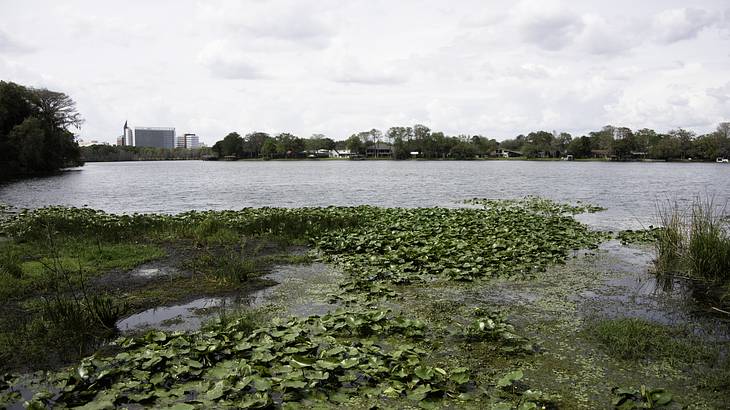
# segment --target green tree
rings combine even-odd
[[[236,132],[231,132],[224,137],[219,148],[220,152],[222,156],[240,156],[243,151],[243,138]]]
[[[355,134],[351,136],[346,140],[346,148],[352,153],[363,155],[365,154],[366,145],[362,140],[360,136]]]
[[[591,156],[591,141],[589,137],[585,136],[581,136],[580,138],[575,138],[568,144],[567,148],[567,152],[577,158],[587,158]]]
[[[476,147],[468,142],[463,141],[459,141],[454,145],[450,148],[449,155],[451,158],[458,159],[473,159],[477,156],[477,151]]]
[[[271,138],[264,140],[261,150],[261,155],[265,158],[272,158],[274,154],[275,154],[277,149],[277,145],[275,140]]]
[[[282,133],[275,136],[276,141],[277,153],[283,154],[287,157],[295,157],[305,149],[305,143],[303,139],[289,133]]]
[[[78,128],[83,121],[76,111],[75,102],[65,94],[45,89],[30,88],[10,82],[0,81],[0,178],[24,175],[55,172],[63,167],[81,165],[80,151],[73,135],[68,128],[73,126]]]

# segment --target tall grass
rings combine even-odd
[[[718,207],[712,199],[696,198],[690,207],[682,208],[676,203],[669,203],[657,210],[664,229],[660,230],[657,237],[655,267],[657,274],[664,276],[671,275],[680,275],[696,280],[712,287],[727,289],[730,284],[730,231],[724,208]]]
[[[727,224],[722,218],[722,214],[718,215],[715,208],[711,202],[703,203],[696,202],[692,209],[690,234],[688,244],[688,258],[689,270],[693,276],[700,277],[714,283],[724,283],[730,281],[730,236],[728,235]]]

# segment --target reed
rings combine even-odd
[[[656,256],[654,263],[656,273],[663,279],[680,276],[692,279],[696,287],[726,305],[730,300],[730,227],[725,212],[726,207],[718,207],[711,198],[696,198],[690,206],[685,208],[679,206],[675,201],[658,208],[659,218],[664,228],[657,232],[657,241],[655,242]]]

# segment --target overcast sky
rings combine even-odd
[[[478,134],[503,139],[540,129],[580,135],[608,124],[665,131],[679,126],[705,133],[730,116],[730,4],[727,0],[505,1],[256,0],[252,1],[62,1],[0,0],[0,79],[65,92],[75,99],[85,120],[80,138],[113,142],[127,119],[131,126],[173,126],[178,133],[195,132],[209,145],[231,131],[292,132],[302,137],[320,133],[340,140],[357,131],[420,123],[449,134]]]

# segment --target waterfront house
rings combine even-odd
[[[523,156],[523,153],[519,151],[510,150],[502,149],[497,149],[494,154],[498,157],[510,158],[515,157],[519,157]]]
[[[332,158],[351,158],[349,157],[354,154],[348,149],[341,150],[333,149],[334,150],[329,150],[329,157]]]
[[[378,142],[366,148],[366,157],[372,157],[376,158],[385,157],[392,157],[392,144]]]

